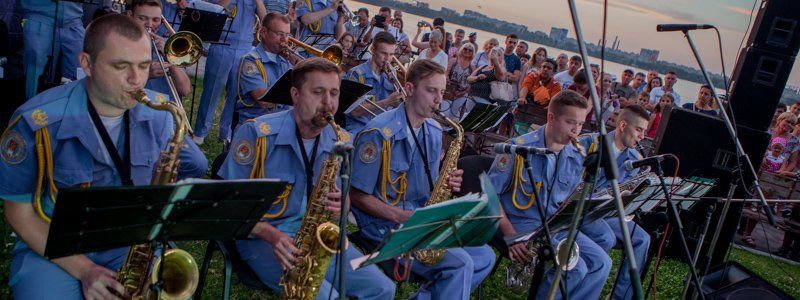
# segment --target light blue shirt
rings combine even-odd
[[[59,27],[65,27],[74,26],[78,24],[82,26],[81,20],[83,13],[82,5],[76,2],[62,1],[55,2],[51,0],[21,0],[19,2],[24,18],[38,21],[50,25],[55,24],[54,19],[56,19]],[[58,14],[58,18],[55,18],[56,10]],[[56,9],[56,3],[58,3],[58,8]]]
[[[344,78],[370,86],[372,89],[366,95],[374,96],[374,101],[382,100],[386,98],[391,94],[395,92],[395,88],[392,82],[385,73],[376,74],[371,67],[371,59],[353,68],[346,72]],[[356,133],[360,131],[373,116],[368,114],[360,117],[352,117],[347,113],[346,118],[346,129],[352,133]],[[371,105],[364,105],[371,110],[377,109]]]
[[[299,24],[301,25],[298,29],[299,40],[304,41],[309,35],[316,34],[322,34],[333,35],[335,32],[335,27],[338,19],[338,15],[336,12],[332,12],[320,19],[320,26],[318,32],[312,32],[308,25],[310,24]],[[309,0],[313,9],[309,8],[305,0],[299,0],[297,6],[296,12],[298,20],[299,21],[305,14],[322,11],[326,8],[331,6],[331,1],[327,0]],[[330,44],[316,44],[314,48],[322,49],[326,48]]]
[[[279,111],[286,109],[283,105],[279,105],[275,108],[271,110],[261,107],[257,104],[255,99],[251,96],[250,92],[259,89],[264,89],[269,90],[278,80],[283,74],[292,68],[291,64],[286,58],[267,51],[260,45],[254,48],[246,55],[242,57],[241,65],[239,69],[238,80],[238,89],[240,97],[236,104],[236,109],[241,119],[251,119],[269,113]],[[260,61],[264,69],[266,76],[266,83],[257,65],[257,61]]]

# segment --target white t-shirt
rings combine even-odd
[[[657,104],[665,93],[665,92],[662,87],[656,87],[651,90],[650,95],[650,103],[653,104]],[[670,92],[674,97],[674,101],[673,105],[676,106],[680,106],[681,98],[679,94],[674,89]]]
[[[121,137],[120,135],[123,123],[123,118],[124,114],[116,117],[106,117],[100,116],[101,121],[105,129],[112,141],[115,147],[119,144],[119,141]],[[97,140],[100,141],[99,145],[103,148],[101,152],[104,158],[104,162],[108,164],[113,166],[113,161],[103,142],[98,130],[95,126],[91,126],[94,130]]]
[[[447,69],[448,61],[448,57],[444,50],[440,50],[439,53],[432,58],[428,58],[431,60],[435,62],[444,68]],[[420,59],[424,59],[428,57],[430,50],[430,48],[426,48],[428,49],[425,49],[421,52],[420,53],[418,57]]]
[[[553,75],[555,76],[552,78],[561,84],[561,90],[565,90],[574,83],[573,76],[569,74],[570,73],[566,70]]]

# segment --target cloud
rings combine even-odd
[[[751,14],[751,10],[748,8],[744,8],[736,6],[728,5],[724,4],[720,4],[721,7],[732,12],[743,15],[748,16]]]

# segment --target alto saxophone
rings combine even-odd
[[[454,140],[450,143],[440,170],[440,173],[429,198],[425,205],[428,206],[449,200],[451,197],[451,189],[448,184],[449,174],[456,170],[461,149],[464,143],[464,129],[456,122],[437,111],[434,112],[446,121],[449,126],[455,129],[456,133]],[[414,254],[417,260],[426,265],[431,266],[437,264],[444,258],[445,249],[424,249],[418,251]]]
[[[134,299],[188,299],[197,288],[199,277],[198,265],[190,253],[180,249],[169,249],[160,257],[156,258],[155,251],[152,242],[131,246],[125,261],[117,273],[116,280],[124,286],[127,295]],[[172,115],[175,125],[175,132],[166,150],[161,152],[158,164],[151,180],[151,185],[162,185],[171,183],[176,180],[179,166],[179,154],[183,144],[184,137],[189,127],[180,107],[172,102],[154,103],[147,97],[144,91],[140,91],[134,94],[135,99],[140,103],[156,110],[167,111]],[[150,285],[158,281],[159,272],[163,273],[160,295],[150,294]],[[165,268],[162,272],[158,269],[161,265]]]
[[[340,165],[341,157],[333,152],[324,162],[320,170],[320,174],[314,186],[311,196],[307,201],[307,210],[295,238],[295,244],[301,251],[301,256],[297,257],[297,262],[281,279],[280,285],[284,286],[281,299],[315,299],[328,268],[331,259],[333,255],[340,252],[339,238],[340,228],[335,224],[331,222],[333,216],[326,209],[324,202],[327,198],[327,194],[336,189],[336,178]],[[342,135],[340,127],[334,123],[332,115],[327,115],[323,118],[333,127],[337,141],[342,141]]]

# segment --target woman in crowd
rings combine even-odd
[[[410,62],[413,55],[412,52],[411,43],[407,34],[403,31],[404,23],[402,19],[397,18],[392,20],[392,26],[398,29],[396,39],[398,43],[395,53],[395,55],[401,62],[405,64]]]
[[[443,36],[440,30],[434,30],[430,33],[429,42],[429,48],[422,50],[419,54],[418,59],[428,59],[433,61],[442,66],[442,68],[447,68],[448,56],[442,48],[443,44]],[[421,32],[422,28],[419,26],[417,36]]]
[[[447,68],[448,82],[445,93],[443,97],[444,100],[455,100],[463,97],[467,95],[470,86],[467,79],[472,73],[475,68],[471,63],[475,50],[473,45],[469,43],[465,43],[460,47],[456,59],[450,61]]]
[[[469,112],[476,103],[482,103],[486,104],[495,102],[490,99],[491,91],[491,83],[497,81],[503,81],[506,76],[505,66],[502,57],[502,51],[493,47],[487,53],[487,57],[489,64],[481,67],[471,66],[473,70],[466,80],[469,85],[469,97],[459,99],[453,102],[448,112],[456,117],[461,116]],[[489,45],[498,43],[496,39],[491,39],[484,44]],[[468,43],[464,45],[472,45]]]
[[[662,115],[662,113],[671,107],[674,103],[674,96],[670,93],[665,93],[660,99],[658,104],[655,108],[654,112],[651,115],[651,119],[649,123],[646,136],[649,138],[655,138]]]
[[[539,47],[533,52],[533,56],[527,63],[522,65],[521,71],[522,77],[527,76],[528,73],[532,72],[536,72],[541,64],[547,57],[547,51],[544,47]]]
[[[662,86],[662,78],[657,76],[648,81],[648,82],[644,90],[646,92],[650,93],[654,88]]]
[[[682,106],[683,108],[706,114],[714,116],[717,116],[717,111],[712,104],[713,100],[710,86],[706,85],[702,85],[699,90],[698,94],[697,99],[694,103],[687,103]]]

